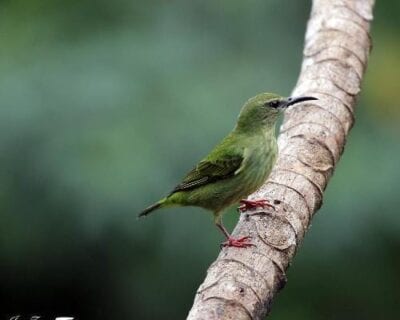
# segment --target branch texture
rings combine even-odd
[[[276,210],[259,210],[251,214],[243,213],[234,231],[234,237],[250,235],[255,246],[250,248],[224,248],[208,270],[206,278],[196,293],[194,304],[188,316],[188,320],[221,320],[230,319],[239,320],[262,319],[270,310],[271,303],[275,295],[286,283],[285,272],[305,234],[315,212],[321,207],[325,188],[343,151],[347,135],[354,122],[354,110],[371,46],[369,31],[374,0],[314,0],[305,38],[304,58],[298,82],[293,92],[294,96],[314,96],[320,99],[292,108],[286,112],[279,139],[279,158],[271,175],[262,188],[249,198],[267,198],[275,204]]]

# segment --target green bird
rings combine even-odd
[[[221,244],[224,246],[247,247],[252,245],[247,236],[237,239],[233,238],[223,225],[222,220],[222,214],[225,209],[233,204],[241,202],[240,210],[245,210],[257,207],[273,206],[265,199],[257,200],[241,200],[257,190],[267,179],[277,159],[278,151],[275,129],[279,114],[288,107],[297,103],[317,99],[313,97],[304,96],[295,98],[291,97],[287,98],[271,93],[261,93],[248,100],[242,108],[235,127],[209,154],[194,167],[172,191],[169,195],[142,211],[138,217],[145,216],[157,209],[162,208],[180,206],[198,206],[212,211],[214,215],[214,221],[216,225],[223,233],[227,240]]]

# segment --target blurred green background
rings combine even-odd
[[[208,266],[218,254],[221,236],[210,220],[212,216],[197,208],[166,210],[141,221],[136,220],[137,213],[172,188],[187,170],[232,128],[241,105],[247,98],[266,90],[289,95],[297,79],[301,61],[304,32],[310,8],[310,1],[268,0],[182,1],[76,0],[2,0],[0,6],[0,320],[12,315],[71,316],[82,319],[184,319]],[[357,120],[349,138],[345,153],[327,190],[324,203],[288,273],[289,282],[275,302],[270,319],[398,319],[400,276],[400,167],[399,82],[400,56],[398,0],[377,1],[372,33],[374,45],[357,110]],[[231,229],[238,215],[233,211],[224,218]]]

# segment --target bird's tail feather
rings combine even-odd
[[[158,202],[148,207],[141,212],[138,216],[139,218],[145,216],[146,216],[152,212],[153,211],[162,207],[163,203],[162,201],[158,201]]]

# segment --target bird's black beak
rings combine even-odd
[[[283,101],[281,102],[285,102],[282,104],[282,108],[286,108],[292,105],[306,101],[317,100],[318,100],[317,98],[309,96],[305,96],[301,97],[290,97]]]

